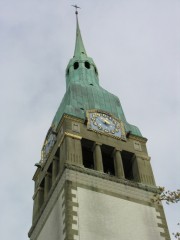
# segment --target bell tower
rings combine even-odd
[[[33,177],[35,184],[33,199],[34,203],[32,225],[28,235],[31,240],[120,240],[170,240],[168,229],[162,205],[152,202],[153,196],[159,191],[156,186],[146,145],[147,140],[137,127],[128,123],[124,114],[119,98],[101,87],[99,83],[98,70],[92,58],[87,55],[80,32],[78,18],[77,5],[76,10],[76,40],[74,54],[66,69],[66,91],[47,134],[42,148],[41,159],[36,165],[37,169]]]

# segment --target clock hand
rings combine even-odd
[[[104,123],[108,125],[110,125],[110,122],[106,119],[104,119]]]
[[[101,121],[106,124],[109,125],[110,125],[110,122],[106,119],[102,117],[100,117]]]

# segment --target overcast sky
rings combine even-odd
[[[34,164],[40,160],[40,153],[45,136],[65,92],[65,69],[69,60],[73,55],[75,40],[75,19],[74,10],[70,5],[75,3],[81,6],[79,17],[81,32],[88,55],[93,58],[99,71],[100,84],[105,88],[119,97],[128,122],[138,126],[144,137],[148,138],[147,146],[157,185],[164,186],[172,190],[180,187],[180,145],[179,141],[180,131],[180,65],[180,0],[95,0],[87,1],[79,0],[75,2],[71,0],[0,0],[0,76],[1,86],[0,90],[1,124],[0,144],[1,148],[0,187],[1,191],[0,240],[21,240],[28,239],[27,234],[31,226],[33,185],[32,177],[35,170]],[[180,218],[179,205],[165,206],[168,224],[171,232],[176,231],[176,225]]]

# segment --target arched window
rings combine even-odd
[[[84,63],[86,68],[89,69],[90,69],[90,63],[86,61],[85,63]]]
[[[78,69],[79,65],[78,61],[77,63],[76,61],[73,66],[74,66],[74,69]]]

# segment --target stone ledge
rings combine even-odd
[[[70,164],[72,165],[66,163],[65,166],[65,168],[89,175],[91,175],[100,178],[108,180],[114,182],[123,184],[129,186],[137,188],[154,193],[159,193],[159,189],[155,186],[146,185],[141,183],[134,182],[126,179],[120,179],[116,177],[108,175],[108,174],[100,172],[95,170],[82,167],[81,167],[74,165]]]

